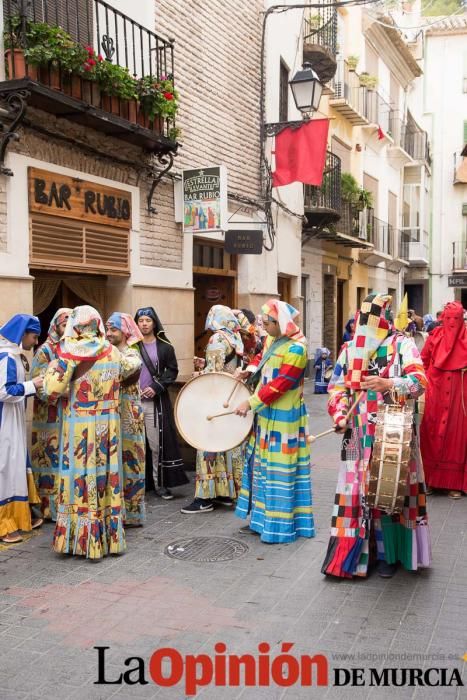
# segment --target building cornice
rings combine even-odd
[[[369,23],[365,30],[365,36],[371,43],[377,52],[400,83],[405,88],[417,77],[421,76],[423,72],[421,68],[412,54],[399,29],[395,27],[386,26],[373,21],[367,15],[366,18]],[[392,20],[387,17],[383,17],[384,21],[388,23]]]

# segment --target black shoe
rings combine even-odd
[[[230,507],[234,506],[234,502],[232,498],[228,497],[217,497],[214,499],[214,503],[220,505],[227,506],[225,507]]]
[[[163,499],[164,500],[172,500],[174,497],[170,490],[165,487],[158,487],[156,488],[155,489],[155,495]]]
[[[389,564],[383,560],[378,560],[376,567],[377,572],[380,577],[385,578],[392,578],[395,574],[397,570],[397,564]]]
[[[196,513],[209,512],[214,510],[214,505],[212,501],[208,499],[195,498],[193,502],[189,505],[181,508],[180,512],[186,514],[192,514]]]
[[[259,536],[259,533],[251,529],[249,525],[247,525],[242,527],[238,529],[239,534],[246,535],[255,535]]]

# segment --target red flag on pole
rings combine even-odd
[[[378,140],[380,140],[384,139],[385,135],[381,127],[381,126],[378,125]]]
[[[275,162],[276,168],[273,174],[273,186],[277,187],[289,184],[293,182],[300,182],[312,185],[321,185],[325,163],[329,123],[328,119],[306,121],[297,128],[287,127],[275,137]]]

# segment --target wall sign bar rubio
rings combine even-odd
[[[131,228],[131,193],[80,179],[30,167],[28,171],[29,193],[29,212],[52,215],[128,229]]]
[[[225,166],[215,166],[204,168],[187,170],[183,171],[183,196],[184,204],[183,229],[184,233],[207,233],[223,231],[227,228],[228,209],[227,200],[227,172]]]

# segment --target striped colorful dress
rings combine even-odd
[[[399,561],[408,570],[429,566],[431,559],[430,537],[426,509],[426,492],[418,436],[414,425],[405,506],[401,515],[387,515],[376,509],[370,509],[366,503],[369,481],[369,467],[374,441],[376,412],[384,400],[391,402],[390,396],[366,390],[355,411],[351,427],[345,433],[342,444],[341,461],[332,517],[330,541],[321,573],[346,578],[367,575],[371,548],[374,543],[374,557],[391,565]],[[392,334],[385,338],[377,349],[368,373],[394,379],[394,386],[402,400],[414,400],[424,392],[427,382],[419,353],[413,340],[400,334]],[[350,358],[355,355],[354,340],[344,345],[338,358],[328,390],[330,396],[328,410],[335,421],[343,418],[352,402],[344,379],[348,375]]]
[[[69,390],[69,399],[64,410],[62,435],[59,459],[59,494],[53,548],[57,552],[84,556],[91,559],[97,559],[109,554],[117,554],[125,551],[123,487],[121,469],[120,421],[119,404],[120,381],[140,369],[140,362],[124,356],[114,346],[109,346],[84,374],[73,381],[73,374],[80,365],[76,360],[60,358],[55,365],[48,368],[44,380],[43,391],[52,402]]]
[[[122,461],[125,508],[125,524],[134,525],[143,525],[145,518],[145,439],[144,416],[140,398],[139,377],[134,381],[130,377],[122,382],[120,392],[121,433],[122,441]],[[123,356],[133,362],[142,363],[137,347],[126,346],[122,351]]]
[[[260,381],[254,394],[250,400],[250,405],[257,415],[255,432],[248,443],[241,489],[235,514],[244,519],[251,511],[250,528],[261,535],[261,541],[269,543],[289,543],[300,537],[314,537],[310,468],[310,451],[306,440],[308,433],[308,416],[303,397],[303,380],[308,357],[305,342],[282,336],[276,340],[269,336],[266,341]]]

